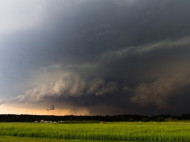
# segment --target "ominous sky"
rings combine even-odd
[[[100,114],[104,115],[127,114],[156,114],[165,113],[180,114],[190,112],[189,102],[190,98],[190,22],[189,14],[190,12],[190,0],[52,0],[7,0],[5,1],[0,1],[0,104],[0,113],[13,113],[46,114],[63,115],[67,114],[88,115],[95,115]]]

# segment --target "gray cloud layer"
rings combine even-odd
[[[78,75],[74,73],[71,73],[65,72],[59,79],[54,82],[48,83],[49,84],[44,84],[33,89],[26,91],[25,94],[18,96],[15,100],[15,101],[22,102],[36,103],[45,101],[47,99],[56,98],[60,99],[61,97],[65,98],[70,97],[79,97],[83,95],[94,95],[96,96],[110,94],[114,93],[117,89],[117,83],[113,82],[105,83],[105,81],[104,80],[99,78],[88,81],[88,83]]]
[[[45,0],[41,5],[43,10],[43,14],[40,25],[33,29],[26,30],[9,34],[5,36],[2,45],[8,48],[4,51],[8,56],[1,56],[2,60],[7,61],[8,67],[4,66],[4,70],[9,70],[5,74],[7,76],[14,76],[18,83],[22,81],[28,85],[19,90],[20,95],[10,100],[20,103],[32,103],[37,104],[46,101],[54,104],[59,103],[88,108],[91,114],[101,114],[106,113],[106,109],[110,114],[127,113],[141,113],[145,114],[160,113],[183,113],[188,106],[187,102],[190,82],[189,76],[190,46],[189,10],[190,1],[186,0],[145,0],[141,1],[135,0],[100,0],[92,1],[88,0],[74,1],[64,1],[56,0],[54,3],[49,0]],[[48,73],[49,79],[41,79],[40,82],[38,78],[50,70],[49,65],[54,68],[52,72]],[[37,78],[29,76],[36,71],[38,72]],[[13,45],[16,52],[8,52]],[[40,68],[45,68],[46,71],[41,71]],[[10,71],[12,68],[16,71],[13,73]],[[59,73],[59,78],[55,75]],[[19,78],[25,78],[24,80]],[[33,80],[32,84],[30,80]]]

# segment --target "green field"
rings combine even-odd
[[[105,124],[96,123],[71,124],[35,123],[0,123],[0,142],[25,142],[23,141],[32,142],[79,142],[83,141],[87,142],[110,141],[135,141],[135,142],[139,141],[166,142],[164,141],[173,142],[173,141],[180,142],[190,142],[190,122],[167,122],[157,123],[149,122],[145,123],[133,122],[120,122],[118,123],[103,123]]]

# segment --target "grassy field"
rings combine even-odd
[[[190,122],[167,122],[157,123],[149,122],[145,123],[131,122],[132,123],[126,122],[121,122],[119,123],[107,123],[103,124],[95,123],[73,124],[55,124],[47,123],[49,124],[41,123],[0,123],[0,142],[25,142],[23,141],[31,142],[79,142],[83,141],[87,142],[110,141],[136,141],[134,142],[140,141],[163,142],[167,141],[170,142],[190,142]]]

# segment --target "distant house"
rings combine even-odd
[[[52,121],[49,121],[41,120],[40,123],[52,123]]]

